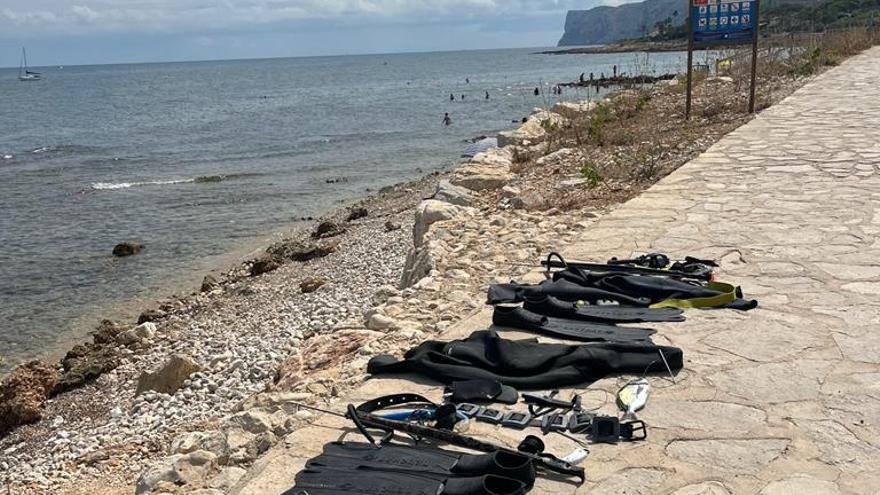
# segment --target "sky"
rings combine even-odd
[[[34,66],[225,59],[524,47],[554,46],[562,34],[567,9],[588,9],[599,4],[618,4],[625,0],[1,0],[0,5],[0,67],[18,67],[21,46],[27,47],[29,63]]]

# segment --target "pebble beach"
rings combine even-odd
[[[121,365],[86,386],[48,400],[41,423],[22,427],[0,441],[0,470],[13,493],[53,493],[80,481],[100,479],[109,474],[120,483],[131,483],[150,459],[163,452],[172,439],[182,431],[211,425],[232,412],[244,399],[265,389],[274,380],[279,364],[310,335],[347,324],[359,325],[377,287],[396,287],[412,240],[412,207],[436,188],[436,175],[425,179],[396,186],[358,203],[369,210],[369,216],[346,224],[346,232],[339,235],[336,251],[326,257],[302,263],[287,264],[267,275],[246,278],[180,299],[160,302],[166,316],[154,324],[157,329],[152,337],[120,348]],[[151,392],[135,395],[139,375],[145,370],[155,369],[174,354],[186,354],[202,368],[185,381],[183,388],[173,395]],[[304,294],[300,284],[310,278],[324,281],[319,290]],[[345,217],[349,210],[343,209],[327,217]],[[290,233],[308,238],[311,231]]]

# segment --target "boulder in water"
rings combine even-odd
[[[146,247],[142,244],[131,242],[124,242],[116,245],[113,249],[112,254],[118,257],[125,257],[134,255],[138,254]]]
[[[15,369],[0,385],[0,438],[17,426],[35,422],[41,419],[43,407],[56,383],[57,373],[52,367],[45,363],[38,361],[31,361]]]

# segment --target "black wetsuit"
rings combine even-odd
[[[645,372],[666,372],[663,357],[674,372],[683,367],[683,352],[678,348],[642,343],[605,343],[578,345],[545,344],[532,340],[513,341],[500,338],[495,331],[476,331],[466,339],[449,342],[427,341],[407,352],[402,362],[387,354],[375,357],[368,363],[368,372],[375,375],[391,373],[416,373],[447,384],[457,380],[478,379],[491,379],[519,389],[538,390],[556,389],[567,386],[588,384],[607,376],[627,373],[640,375]]]

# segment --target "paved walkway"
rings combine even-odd
[[[690,312],[686,323],[659,325],[658,343],[669,343],[684,349],[687,365],[675,385],[654,378],[654,392],[641,416],[651,427],[647,443],[594,447],[585,464],[591,482],[576,490],[570,485],[541,480],[533,493],[674,494],[823,494],[880,492],[880,241],[874,239],[880,228],[880,50],[876,48],[828,72],[738,130],[634,200],[595,222],[581,242],[565,251],[569,258],[600,259],[640,250],[721,258],[723,279],[741,284],[750,296],[760,298],[761,308],[745,314],[729,311]],[[246,493],[274,493],[289,483],[305,457],[317,453],[323,440],[336,439],[342,422],[322,417],[318,424],[294,434],[258,464]],[[403,380],[370,380],[351,400],[396,390],[422,391],[437,397],[440,388]],[[488,325],[488,310],[454,327],[445,337],[457,337]],[[490,428],[482,433],[513,444],[520,433]],[[566,454],[573,445],[563,438],[548,437],[552,449]],[[610,378],[590,387],[614,392],[623,381]],[[607,399],[601,391],[586,393],[584,402],[600,404]],[[602,408],[613,414],[613,397]]]

